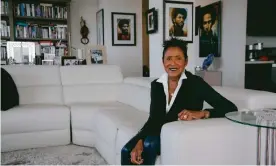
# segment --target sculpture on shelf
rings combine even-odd
[[[207,70],[209,67],[213,62],[214,58],[214,54],[209,54],[203,62],[202,67],[203,70]]]
[[[86,27],[86,22],[83,18],[82,16],[81,18],[81,23],[80,21],[81,28],[80,32],[82,36],[81,41],[82,44],[88,44],[89,42],[88,36],[89,32],[89,30],[87,26]]]

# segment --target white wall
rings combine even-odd
[[[98,9],[104,9],[104,22],[105,44],[107,51],[107,60],[109,64],[115,64],[120,65],[124,76],[142,76],[142,0],[99,0]],[[136,13],[136,46],[112,46],[112,37],[111,12],[119,12],[132,13]]]
[[[95,27],[96,19],[96,13],[98,9],[98,0],[72,0],[71,3],[70,10],[71,8],[71,39],[72,47],[83,48],[84,48],[85,44],[84,46],[80,41],[81,37],[80,31],[81,27],[80,25],[81,15],[83,18],[86,22],[86,24],[90,31],[88,37],[90,41],[91,42],[88,43],[93,45],[97,43],[96,34],[96,25]]]
[[[222,0],[222,54],[221,58],[216,58],[214,64],[215,69],[223,71],[223,78],[222,82],[223,86],[244,87],[244,71],[246,36],[246,18],[247,0]],[[163,72],[162,62],[161,58],[162,54],[163,28],[163,2],[158,0],[150,0],[149,7],[150,8],[154,7],[158,9],[159,23],[159,30],[157,34],[150,35],[150,73],[151,77],[159,77]],[[194,36],[193,43],[188,45],[188,49],[189,63],[187,69],[194,73],[194,66],[201,66],[204,58],[199,58],[199,36]],[[217,1],[218,0],[194,0],[194,8],[199,5],[204,6]],[[195,26],[195,19],[194,24]]]
[[[72,46],[78,48],[84,48],[88,45],[83,45],[80,41],[81,37],[80,32],[80,21],[81,15],[85,19],[90,32],[89,35],[90,45],[97,45],[96,22],[96,12],[103,8],[104,10],[104,29],[105,43],[107,54],[107,58],[108,64],[115,64],[120,66],[122,70],[124,76],[142,76],[142,18],[142,0],[72,0],[71,7],[71,26],[72,30],[71,37]],[[136,13],[136,46],[112,46],[111,16],[111,12],[119,12]]]

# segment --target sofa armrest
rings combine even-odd
[[[252,165],[256,163],[256,142],[257,130],[255,127],[238,124],[224,118],[218,118],[212,119],[190,121],[178,121],[165,124],[162,129],[161,134],[161,163],[167,165],[216,165],[216,164],[223,165],[229,164],[232,165],[238,164],[239,165],[245,164]]]

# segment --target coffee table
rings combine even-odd
[[[261,165],[261,129],[265,129],[266,131],[265,152],[265,165],[275,165],[276,161],[276,110],[272,109],[262,109],[264,110],[254,111],[240,111],[232,112],[225,114],[225,117],[231,121],[245,125],[249,125],[257,128],[257,165]]]

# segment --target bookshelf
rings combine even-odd
[[[64,55],[64,56],[71,55],[70,50],[71,46],[70,39],[71,35],[70,34],[71,30],[70,23],[70,0],[1,0],[1,48],[7,41],[34,42],[40,46],[42,52],[38,51],[40,55],[45,50],[50,50],[43,48],[49,46],[52,50],[50,51],[56,50],[56,55],[63,55],[63,54],[57,52],[63,49]],[[1,60],[3,59],[2,52],[1,53]]]

